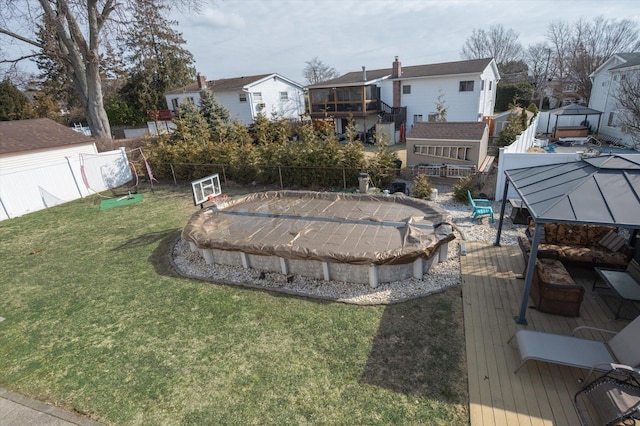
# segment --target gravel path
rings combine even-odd
[[[448,288],[461,285],[461,278],[459,252],[460,243],[464,240],[471,241],[494,242],[496,237],[498,222],[497,217],[500,211],[501,203],[491,202],[496,218],[495,223],[491,225],[487,217],[471,221],[471,207],[466,203],[461,203],[453,199],[450,186],[436,185],[438,189],[438,199],[436,203],[451,214],[454,220],[456,239],[449,244],[448,260],[433,266],[422,280],[411,279],[389,283],[381,283],[375,290],[366,284],[346,283],[339,281],[324,281],[296,275],[291,281],[283,274],[269,272],[265,273],[257,270],[221,265],[207,265],[198,252],[192,252],[186,242],[181,239],[174,245],[170,258],[177,272],[187,277],[221,283],[282,292],[308,297],[361,305],[374,305],[396,303],[442,291]],[[511,208],[507,203],[501,238],[501,245],[516,245],[518,236],[524,235],[525,225],[514,225],[509,218]]]

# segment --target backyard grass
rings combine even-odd
[[[163,187],[145,191],[141,203],[100,211],[98,199],[85,199],[0,222],[0,316],[6,319],[0,323],[0,387],[72,410],[110,425],[201,425],[240,424],[244,425],[323,424],[468,424],[468,403],[460,288],[397,305],[366,307],[332,303],[181,278],[173,272],[166,256],[190,215],[196,211],[188,187]]]

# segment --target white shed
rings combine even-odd
[[[0,220],[15,217],[85,196],[89,193],[79,176],[79,154],[98,154],[94,139],[46,118],[0,122]]]

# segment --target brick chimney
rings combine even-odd
[[[198,88],[201,89],[201,90],[207,87],[206,77],[199,73],[197,74]]]
[[[391,77],[393,80],[393,107],[397,108],[401,107],[401,83],[400,79],[402,72],[401,67],[401,63],[398,59],[397,55],[392,65],[392,73]]]

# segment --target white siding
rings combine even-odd
[[[231,91],[229,92],[225,92],[215,93],[216,98],[220,104],[224,106],[229,112],[231,120],[236,120],[246,125],[253,123],[253,116],[251,110],[251,98],[249,94],[247,94],[247,102],[240,102],[240,91]]]
[[[98,152],[94,143],[88,143],[86,144],[80,144],[52,149],[33,151],[26,153],[13,154],[0,156],[0,174],[5,174],[6,172],[18,169],[26,169],[40,167],[45,165],[62,161],[66,161],[66,157],[78,157],[79,153],[90,154],[97,154]]]
[[[0,220],[18,216],[53,206],[122,185],[133,178],[124,149],[97,154],[92,143],[94,150],[75,152],[66,148],[46,151],[49,157],[43,157],[44,152],[11,156],[6,156],[1,159],[4,164],[11,164],[10,169],[0,165]],[[80,163],[84,163],[85,177],[91,189],[85,186]],[[80,153],[85,154],[81,161]],[[70,154],[64,157],[64,153]]]
[[[483,115],[492,116],[495,103],[495,94],[496,78],[491,67],[487,67],[483,75],[485,82],[485,90],[482,90],[482,82],[479,74],[421,78],[402,80],[401,85],[411,85],[411,94],[401,94],[401,105],[407,107],[407,120],[408,126],[412,126],[415,115],[422,115],[422,121],[428,121],[429,114],[435,114],[439,96],[442,92],[444,104],[447,109],[447,121],[480,121]],[[381,99],[389,105],[393,105],[393,81],[386,80],[381,83]],[[474,91],[463,92],[459,90],[461,81],[474,81]],[[489,91],[489,81],[491,81],[491,90]]]
[[[621,139],[622,143],[628,146],[633,146],[631,135],[623,133],[619,123],[619,104],[615,97],[619,86],[619,82],[615,80],[617,74],[619,78],[619,71],[608,71],[611,68],[625,63],[614,56],[601,67],[597,71],[594,75],[592,89],[589,103],[589,107],[603,112],[601,117],[599,133],[605,136]],[[612,124],[613,125],[609,125],[609,118],[612,112],[616,115]],[[591,123],[594,130],[597,125],[597,121]],[[639,73],[640,71],[636,70],[634,72]]]
[[[258,113],[262,112],[266,117],[271,118],[273,112],[279,117],[291,119],[299,119],[304,112],[304,98],[302,86],[293,85],[274,74],[268,78],[250,85],[245,86],[244,90],[217,92],[213,92],[218,102],[228,110],[232,120],[236,120],[246,125],[251,125]],[[196,105],[200,106],[200,97],[199,92],[189,92],[176,95],[164,95],[169,109],[173,109],[172,100],[177,98],[180,105],[189,97],[193,98]],[[280,92],[287,92],[289,99],[284,101],[280,100]],[[240,96],[242,92],[246,93],[247,102],[240,102]],[[254,99],[254,93],[261,93],[261,100]],[[258,104],[264,104],[264,108],[260,108]]]

